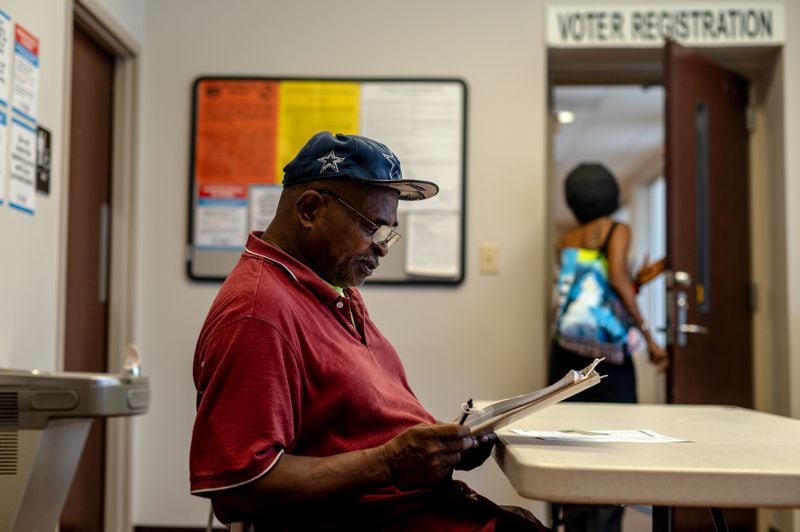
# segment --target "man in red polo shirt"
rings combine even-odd
[[[368,138],[321,132],[311,138],[284,170],[284,188],[274,220],[263,233],[252,232],[241,258],[222,286],[208,314],[197,343],[193,371],[197,394],[197,411],[190,452],[191,492],[211,499],[217,516],[224,522],[245,520],[269,530],[345,529],[380,530],[540,530],[542,524],[503,509],[451,478],[453,469],[472,469],[486,460],[496,439],[494,433],[471,434],[467,426],[437,422],[421,405],[411,390],[397,353],[371,320],[357,288],[370,275],[400,236],[395,230],[398,200],[421,200],[435,195],[439,188],[431,182],[403,179],[398,159],[386,146]]]

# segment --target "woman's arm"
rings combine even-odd
[[[642,317],[637,305],[632,281],[629,276],[625,265],[630,241],[630,227],[626,224],[619,224],[613,228],[613,233],[610,238],[607,251],[609,268],[609,281],[625,307],[633,318],[636,325],[643,333],[647,344],[651,362],[657,365],[661,370],[665,369],[668,364],[667,354],[665,350],[655,342]]]

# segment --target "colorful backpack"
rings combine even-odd
[[[605,251],[608,238],[602,249],[598,250],[570,247],[564,248],[561,253],[561,265],[557,282],[558,307],[555,322],[555,335],[557,341],[563,348],[589,358],[605,357],[607,363],[622,364],[624,360],[631,319],[608,280],[608,261]]]

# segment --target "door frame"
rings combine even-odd
[[[749,101],[752,129],[749,141],[750,162],[749,173],[751,247],[750,252],[752,282],[755,286],[756,307],[752,316],[753,336],[752,356],[754,363],[754,409],[791,417],[791,360],[788,316],[788,252],[786,248],[787,216],[785,205],[786,178],[785,161],[784,59],[782,46],[768,47],[736,47],[692,48],[747,78],[750,83]],[[546,47],[545,77],[546,95],[556,85],[599,85],[662,84],[662,48],[562,48]],[[552,259],[554,219],[549,205],[555,185],[553,173],[554,135],[549,129],[545,134],[548,158],[545,168],[547,187],[548,259]],[[759,524],[769,523],[791,530],[792,511],[759,510]],[[552,111],[549,97],[544,110],[550,119],[545,122],[552,129]],[[549,260],[546,271],[551,272],[553,261]]]
[[[74,0],[68,5],[64,92],[64,113],[65,131],[69,131],[71,107],[72,29],[77,25],[115,57],[113,86],[111,183],[112,187],[111,208],[113,219],[111,224],[110,243],[108,341],[108,371],[114,373],[121,372],[126,346],[133,339],[135,310],[134,273],[136,160],[138,123],[138,64],[139,48],[134,39],[118,26],[100,7],[90,0]],[[131,418],[109,418],[106,425],[106,460],[104,506],[104,530],[131,530]],[[63,371],[66,312],[67,229],[69,193],[62,194],[61,221],[59,232],[59,306],[57,323],[58,369]],[[70,135],[65,135],[61,145],[62,153],[70,154]],[[64,188],[68,190],[70,178],[67,164],[64,179]]]

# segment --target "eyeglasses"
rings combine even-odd
[[[385,244],[388,248],[395,244],[401,238],[401,234],[395,231],[391,226],[383,224],[381,225],[375,223],[366,216],[342,199],[336,194],[327,190],[316,190],[321,194],[328,195],[334,198],[341,204],[361,218],[368,226],[372,231],[372,240],[374,244],[379,245]]]

